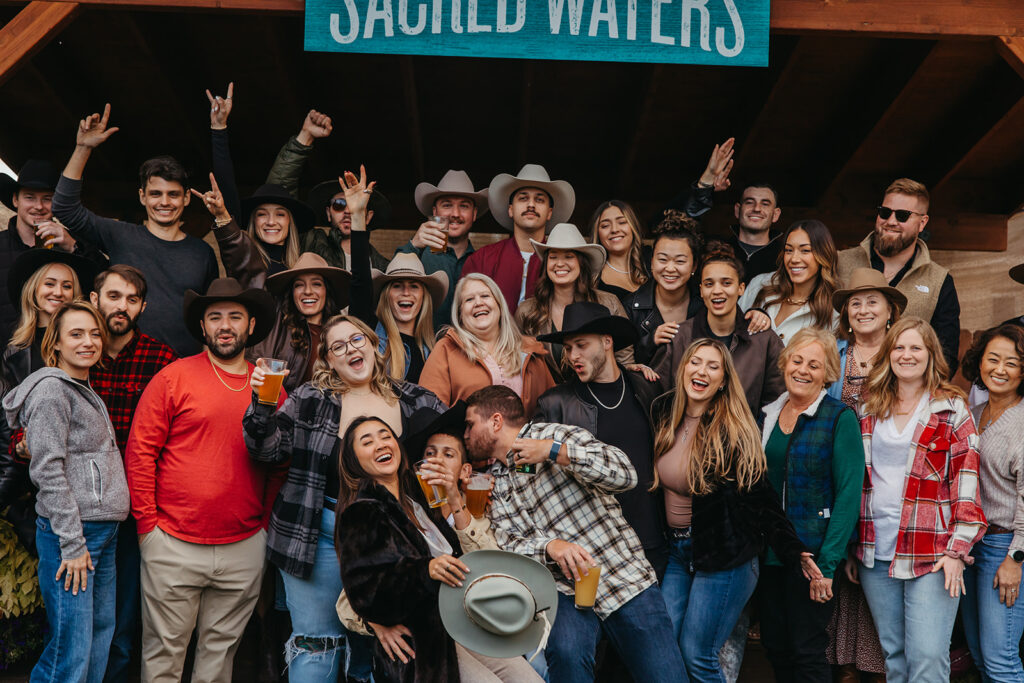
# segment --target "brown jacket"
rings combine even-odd
[[[436,394],[439,399],[449,406],[461,399],[465,399],[474,392],[493,383],[490,373],[482,361],[471,362],[465,353],[453,330],[449,329],[435,345],[425,363],[420,376],[420,385]],[[522,350],[527,355],[522,367],[523,385],[522,397],[527,417],[532,415],[541,394],[555,385],[545,360],[547,353],[541,343],[528,336],[522,336]]]
[[[254,241],[248,233],[241,230],[233,219],[227,225],[220,227],[214,227],[213,232],[219,246],[222,262],[227,276],[235,278],[243,288],[263,289],[267,276],[267,266]]]

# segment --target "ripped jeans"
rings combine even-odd
[[[285,588],[286,600],[292,623],[292,633],[285,650],[289,679],[294,683],[315,683],[344,681],[346,675],[360,681],[369,681],[372,669],[373,639],[348,632],[342,625],[337,615],[335,605],[342,589],[338,559],[333,543],[335,512],[325,507],[322,512],[319,537],[313,571],[309,579],[301,579],[281,571]]]

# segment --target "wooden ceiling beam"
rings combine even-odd
[[[10,21],[0,29],[0,84],[6,81],[13,73],[56,35],[66,24],[72,20],[79,9],[79,2],[46,2],[37,0],[28,4]]]
[[[901,0],[897,5],[890,0],[772,0],[770,27],[777,31],[814,32],[848,32],[909,37],[946,37],[1024,36],[1024,4],[1018,0]]]
[[[1001,36],[995,39],[997,50],[1017,73],[1024,79],[1024,38],[1008,36]]]

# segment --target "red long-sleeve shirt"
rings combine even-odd
[[[125,463],[134,514],[140,535],[158,526],[172,536],[188,542],[211,545],[233,543],[249,537],[268,524],[271,507],[288,469],[270,467],[252,462],[244,445],[241,420],[252,399],[246,375],[229,374],[213,366],[205,352],[170,363],[151,380],[138,403],[128,443]],[[236,392],[228,388],[245,388]]]

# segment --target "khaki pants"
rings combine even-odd
[[[198,629],[195,661],[192,677],[194,683],[231,683],[234,654],[258,598],[264,566],[266,532],[261,530],[251,537],[235,543],[220,545],[203,545],[185,542],[166,533],[158,527],[144,537],[140,545],[143,635],[142,640],[142,680],[148,683],[180,682],[186,652],[193,630]]]

